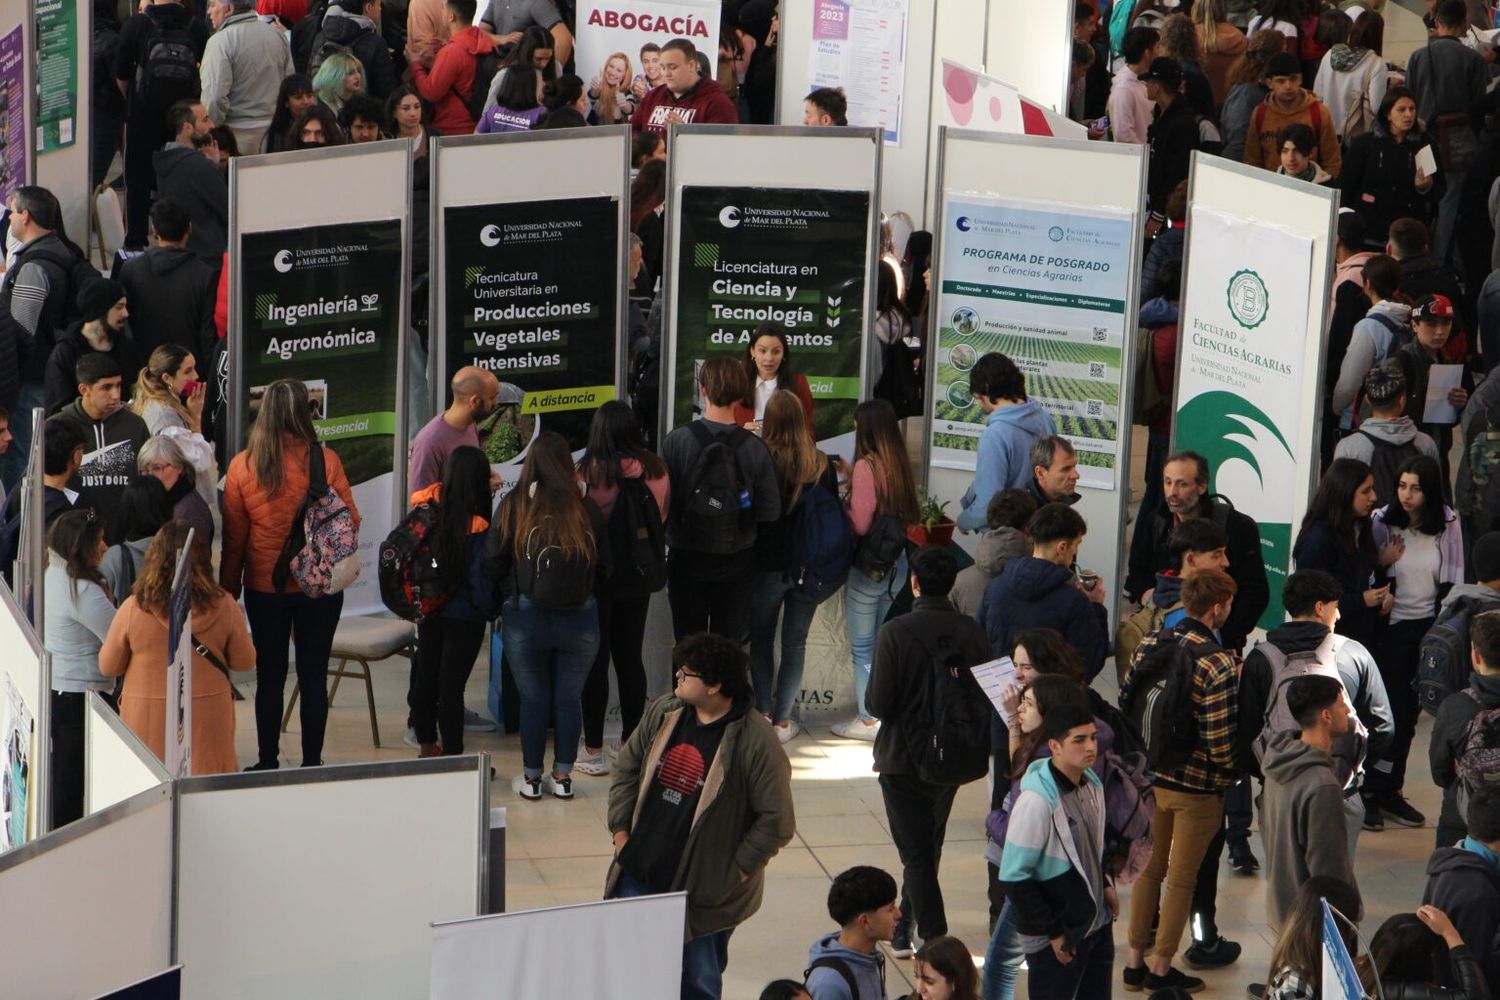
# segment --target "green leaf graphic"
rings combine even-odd
[[[273,293],[265,293],[257,296],[255,301],[254,314],[256,319],[263,320],[267,318],[271,309],[277,302],[277,296]]]
[[[471,287],[483,272],[483,268],[476,266],[465,268],[464,273],[464,283],[465,287]]]
[[[702,268],[711,267],[718,261],[720,254],[720,245],[716,243],[699,243],[694,245],[694,266]]]
[[[1202,394],[1192,399],[1177,415],[1179,446],[1212,453],[1214,469],[1220,467],[1224,461],[1237,458],[1250,465],[1264,486],[1264,478],[1258,458],[1249,444],[1240,439],[1247,435],[1254,436],[1253,427],[1258,425],[1268,430],[1289,456],[1294,453],[1274,421],[1250,402],[1231,392],[1218,390]]]

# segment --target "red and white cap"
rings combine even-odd
[[[1432,294],[1421,299],[1414,307],[1411,313],[1412,322],[1425,319],[1453,320],[1454,313],[1451,301],[1448,297],[1440,294]]]

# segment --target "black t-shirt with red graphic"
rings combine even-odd
[[[706,725],[701,724],[692,706],[685,706],[645,794],[637,821],[619,858],[622,868],[635,879],[658,892],[670,891],[689,835],[705,779],[728,724],[744,715],[747,706],[737,703],[719,720]]]

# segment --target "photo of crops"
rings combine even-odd
[[[957,381],[967,381],[968,372],[955,367],[947,358],[955,344],[972,346],[980,355],[994,351],[1015,358],[1025,371],[1029,362],[1086,366],[1096,366],[1102,380],[1027,373],[1027,394],[1053,412],[1059,434],[1072,438],[1091,438],[1113,442],[1117,435],[1117,422],[1106,415],[1116,412],[1119,404],[1118,367],[1122,356],[1118,347],[1065,342],[1009,334],[981,333],[962,338],[952,327],[943,327],[939,341],[937,381],[939,388]],[[934,418],[940,423],[947,421],[982,424],[985,418],[977,403],[960,408],[940,389],[935,395]],[[977,448],[977,438],[941,432],[934,436],[934,445],[972,451]],[[1080,464],[1110,467],[1113,456],[1089,451],[1079,451]],[[1084,409],[1090,400],[1097,404],[1097,414],[1058,413],[1053,403],[1070,403]]]

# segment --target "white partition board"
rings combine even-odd
[[[0,580],[0,670],[8,676],[35,719],[39,717],[42,686],[41,673],[42,646],[38,637],[18,605],[8,586]]]
[[[988,0],[984,70],[1012,83],[1025,96],[1055,111],[1066,113],[1071,63],[1074,0]]]
[[[178,959],[184,966],[183,996],[232,1000],[284,1000],[289,997],[317,997],[321,1000],[403,1000],[426,995],[433,922],[480,914],[488,827],[488,769],[484,757],[461,757],[189,779],[180,782]]]
[[[163,785],[0,856],[0,941],[4,942],[4,971],[0,978],[0,995],[7,997],[82,1000],[156,973],[171,964],[173,803],[169,786]]]
[[[170,780],[170,774],[150,750],[96,692],[89,692],[85,712],[85,815],[89,815]]]
[[[1027,136],[1012,136],[944,128],[939,171],[939,213],[934,223],[935,239],[934,281],[941,253],[941,208],[944,195],[985,194],[1083,210],[1104,208],[1136,214],[1135,231],[1139,234],[1145,182],[1146,158],[1144,147]],[[1135,322],[1126,316],[1118,427],[1120,455],[1115,489],[1080,488],[1076,508],[1090,527],[1078,556],[1079,565],[1097,571],[1109,589],[1105,606],[1112,611],[1124,571],[1128,541],[1124,525],[1129,492],[1131,387],[1129,359],[1133,358]],[[930,462],[930,434],[925,436],[924,453],[928,493],[951,502],[949,514],[956,517],[959,501],[973,481],[973,473],[937,467]],[[1126,306],[1138,298],[1140,253],[1136,247]],[[977,544],[978,534],[954,535],[971,552]],[[935,364],[929,363],[929,411]],[[937,330],[935,321],[929,320],[929,329]],[[931,296],[934,310],[939,295]]]
[[[329,156],[324,149],[238,157],[233,161],[236,193],[242,204],[254,207],[233,220],[239,233],[274,231],[293,227],[345,222],[354,219],[405,216],[410,194],[406,171],[409,145],[403,139],[360,145],[357,164],[347,156]],[[347,153],[353,147],[333,147]]]
[[[478,997],[544,997],[595,998],[614,997],[667,998],[679,995],[686,898],[685,892],[613,900],[496,915],[436,925],[432,928],[431,1000],[467,1000]],[[588,959],[580,962],[580,941],[588,943]]]

